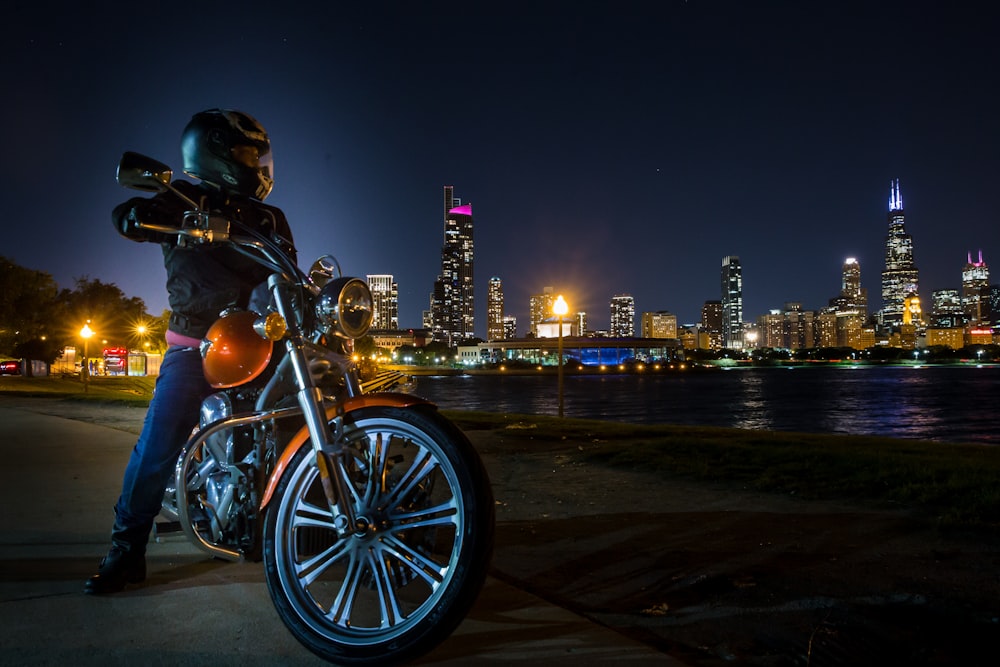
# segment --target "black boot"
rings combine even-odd
[[[146,566],[144,553],[125,550],[118,546],[113,546],[100,563],[98,572],[86,581],[84,593],[99,595],[118,592],[124,589],[127,584],[142,582],[146,576]]]

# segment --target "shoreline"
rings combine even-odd
[[[758,361],[718,360],[714,361],[626,364],[576,367],[563,366],[564,375],[660,375],[667,376],[680,374],[737,370],[772,369],[816,369],[825,368],[848,369],[873,368],[957,368],[968,369],[1000,367],[1000,363],[965,360],[942,362],[911,361],[843,360],[788,361],[784,360]],[[503,364],[498,368],[426,366],[384,365],[384,369],[396,371],[412,376],[432,376],[553,375],[558,374],[558,365],[523,364]]]

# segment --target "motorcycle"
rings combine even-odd
[[[465,435],[425,400],[403,393],[364,393],[352,352],[354,340],[365,335],[372,321],[372,295],[364,280],[343,275],[334,257],[325,255],[305,274],[275,241],[238,223],[200,209],[173,185],[170,166],[130,151],[120,161],[116,178],[122,186],[145,191],[170,192],[184,200],[188,209],[179,228],[140,223],[145,228],[176,235],[181,244],[229,244],[270,269],[270,277],[249,309],[223,312],[201,344],[205,376],[217,391],[202,402],[200,422],[177,460],[175,482],[166,492],[161,514],[204,552],[225,560],[263,560],[268,591],[281,620],[301,644],[320,657],[341,664],[397,664],[421,656],[446,639],[468,613],[484,583],[493,547],[494,501],[483,463]]]

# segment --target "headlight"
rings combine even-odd
[[[353,339],[360,338],[367,333],[373,318],[373,299],[368,285],[362,280],[355,278],[339,278],[329,282],[322,289],[316,307],[316,314],[319,321],[328,331],[338,336]]]

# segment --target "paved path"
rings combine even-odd
[[[82,594],[83,583],[104,553],[122,471],[136,436],[120,430],[11,407],[0,397],[0,453],[0,657],[1,663],[15,665],[240,665],[327,665],[302,648],[281,625],[268,597],[261,564],[214,561],[180,539],[151,545],[148,554],[149,578],[144,585],[113,596],[97,598]],[[599,664],[678,665],[671,657],[490,577],[474,610],[448,641],[416,664],[429,665],[501,664],[592,665]]]

